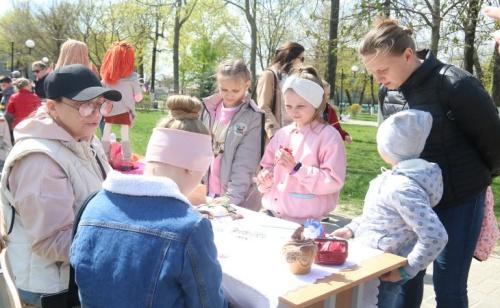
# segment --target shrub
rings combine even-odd
[[[352,116],[354,116],[360,113],[362,108],[359,104],[355,103],[350,106],[350,112]]]

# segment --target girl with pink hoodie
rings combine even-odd
[[[323,121],[321,116],[326,104],[326,99],[321,79],[313,67],[303,67],[287,78],[283,86],[283,94],[287,115],[293,119],[293,123],[280,129],[272,138],[266,148],[261,163],[262,168],[256,179],[259,191],[263,193],[262,206],[268,214],[285,219],[302,223],[308,218],[319,219],[325,216],[335,208],[338,201],[340,191],[344,183],[346,168],[346,159],[345,150],[341,136],[334,128]]]

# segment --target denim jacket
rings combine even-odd
[[[222,273],[213,239],[213,233],[210,222],[193,210],[174,182],[167,178],[132,175],[124,175],[111,171],[103,185],[104,189],[91,200],[81,218],[76,236],[71,247],[70,261],[75,269],[75,278],[79,289],[82,307],[228,307],[221,286]]]

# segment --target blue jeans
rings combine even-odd
[[[42,293],[37,293],[21,290],[23,289],[18,289],[19,296],[21,300],[24,304],[28,304],[37,307],[41,307],[41,299]]]
[[[398,295],[401,291],[401,287],[403,283],[403,281],[398,282],[394,282],[380,281],[380,284],[378,288],[379,292],[378,297],[378,301],[377,306],[381,308],[392,308],[396,307],[396,302]]]
[[[467,282],[469,271],[475,248],[481,227],[484,214],[485,189],[480,194],[451,208],[446,208],[434,209],[448,233],[449,241],[444,249],[433,264],[433,282],[436,295],[437,308],[464,308],[468,307],[467,286]],[[423,279],[425,275],[425,270],[403,285],[397,300],[396,307],[405,308],[420,307],[423,295]]]

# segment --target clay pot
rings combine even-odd
[[[292,273],[301,275],[309,273],[317,252],[317,246],[313,240],[306,240],[302,241],[297,241],[289,242],[283,246],[282,250],[286,260],[289,265],[289,268]]]

